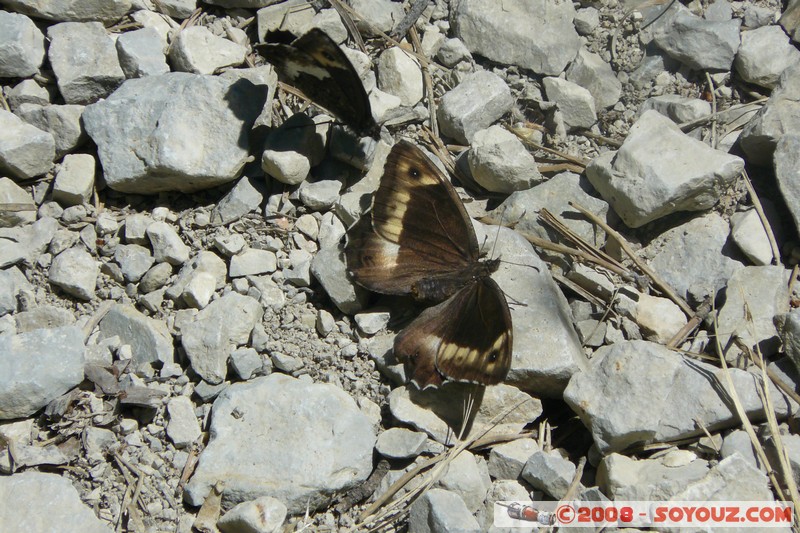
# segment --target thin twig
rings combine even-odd
[[[525,144],[534,149],[545,151],[577,165],[584,169],[589,164],[589,160],[578,156],[574,156],[552,148],[547,147],[529,139],[522,129],[514,127],[507,127],[508,130],[516,135]]]
[[[594,223],[598,225],[605,230],[607,234],[616,240],[622,249],[631,259],[641,271],[653,281],[654,285],[666,295],[670,299],[679,306],[684,313],[689,317],[693,316],[694,312],[687,302],[682,298],[635,254],[625,238],[598,217],[575,202],[570,202],[568,204],[578,210],[586,216]]]
[[[715,91],[715,87],[712,79],[708,71],[706,71],[705,74],[711,97],[712,115],[716,115],[717,105]],[[714,118],[711,121],[711,139],[710,146],[716,149],[717,147],[717,122]]]
[[[430,129],[434,136],[439,136],[436,103],[432,78],[428,67],[428,63],[421,63],[421,69],[423,76],[424,88],[427,98],[429,114]],[[409,33],[415,51],[421,55],[425,55],[417,32],[415,28],[411,27]],[[427,5],[427,1],[423,2]]]

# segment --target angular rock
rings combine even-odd
[[[382,91],[396,96],[400,98],[402,105],[414,106],[423,98],[423,80],[422,71],[417,61],[399,47],[395,46],[387,49],[380,56],[378,63],[378,86]]]
[[[114,260],[120,267],[121,272],[124,279],[129,282],[138,282],[151,268],[155,261],[149,249],[135,244],[117,246],[114,253]]]
[[[640,114],[652,109],[669,118],[678,125],[687,122],[707,116],[711,114],[711,104],[705,100],[694,98],[690,98],[675,94],[666,94],[649,98],[644,102],[640,108]]]
[[[277,259],[274,253],[268,250],[252,249],[248,249],[243,252],[231,258],[229,273],[230,277],[233,278],[274,272],[277,268]]]
[[[462,143],[470,143],[476,132],[487,128],[511,109],[513,102],[508,85],[498,76],[488,71],[480,71],[469,75],[457,86],[442,97],[437,111],[441,129],[443,134],[453,138]]]
[[[409,533],[479,533],[482,529],[459,495],[445,489],[431,489],[424,492],[422,496],[411,505],[408,520]]]
[[[772,263],[773,259],[773,252],[765,229],[760,217],[754,208],[746,211],[734,213],[731,217],[731,236],[733,240],[740,249],[754,265],[759,266],[768,265]]]
[[[14,112],[26,122],[41,130],[49,133],[53,136],[55,143],[55,154],[57,160],[74,150],[88,140],[81,121],[84,105],[42,105],[30,103],[20,105]]]
[[[310,384],[281,374],[273,374],[250,382],[233,385],[220,394],[214,404],[211,426],[211,439],[201,456],[196,470],[184,493],[185,500],[192,505],[199,505],[219,479],[226,479],[223,500],[229,505],[263,496],[271,496],[283,502],[291,513],[296,514],[328,505],[334,494],[342,493],[365,480],[372,470],[372,453],[376,438],[370,421],[358,408],[352,398],[340,389],[328,384]]]
[[[681,450],[676,450],[658,458],[652,459],[634,459],[614,452],[603,458],[598,467],[597,482],[605,494],[614,499],[631,501],[652,500],[668,500],[687,485],[703,478],[709,472],[709,465],[707,461],[697,458],[693,453],[676,461],[677,457],[689,453]]]
[[[697,425],[697,420],[702,420],[705,428],[711,432],[734,423],[738,416],[731,410],[727,396],[720,396],[719,384],[727,388],[727,382],[720,368],[693,359],[689,365],[685,358],[663,346],[645,341],[624,341],[596,350],[591,369],[574,375],[564,393],[564,399],[591,432],[595,442],[601,453],[606,454],[638,444],[680,439],[702,434],[704,430]],[[728,369],[745,412],[754,420],[764,417],[762,403],[752,374],[736,369]],[[797,408],[770,383],[770,393],[777,413],[786,413]]]
[[[193,444],[201,436],[201,429],[194,410],[194,405],[190,399],[186,396],[179,396],[170,400],[167,404],[167,411],[169,419],[166,429],[167,434],[177,449],[185,448]]]
[[[576,471],[575,465],[563,457],[555,450],[548,452],[540,450],[534,452],[529,458],[522,470],[521,477],[535,488],[543,491],[550,496],[561,500],[566,494]]]
[[[216,289],[221,289],[225,284],[227,272],[227,268],[225,263],[216,253],[206,250],[200,252],[188,262],[183,265],[176,279],[168,289],[165,294],[168,298],[175,299],[180,298],[186,287],[193,277],[204,272],[212,274],[216,282]]]
[[[348,278],[345,260],[341,249],[337,247],[323,248],[314,255],[311,265],[311,272],[314,277],[322,286],[326,293],[337,307],[344,313],[353,314],[361,310],[366,300],[367,295],[364,289],[356,285]]]
[[[767,102],[762,107],[745,126],[739,138],[740,145],[747,157],[749,163],[765,166],[772,165],[776,146],[783,136],[787,134],[800,135],[800,62],[783,71]]]
[[[7,173],[10,177],[21,180],[29,179],[47,173],[52,167],[55,154],[55,140],[51,134],[24,122],[19,118],[10,112],[0,108],[0,171]]]
[[[195,315],[192,321],[181,329],[181,342],[194,371],[210,384],[215,385],[224,381],[227,373],[227,362],[233,349],[248,342],[252,331],[256,324],[260,322],[264,312],[258,301],[250,297],[231,292],[216,300]]]
[[[79,493],[68,478],[56,474],[28,471],[10,476],[0,476],[0,498],[5,502],[0,513],[0,531],[80,531],[86,533],[110,533],[114,530],[95,516],[94,511],[82,501]],[[30,502],[38,502],[37,510],[32,510]]]
[[[576,129],[589,129],[597,120],[594,99],[588,90],[575,83],[556,77],[548,77],[543,79],[543,85],[549,101],[556,103],[557,107],[561,112],[563,121],[569,130]]]
[[[99,263],[87,252],[83,248],[73,247],[63,252],[54,258],[49,270],[48,279],[50,283],[57,286],[70,295],[83,300],[90,300],[94,298],[99,270]]]
[[[78,205],[88,201],[94,189],[95,167],[95,158],[89,154],[68,154],[64,158],[56,175],[53,190],[53,199],[66,206]]]
[[[181,265],[189,259],[190,250],[170,224],[162,221],[158,221],[147,226],[146,234],[153,248],[154,256],[156,262],[167,262],[173,265]]]
[[[211,223],[215,225],[224,225],[237,220],[243,216],[257,209],[261,204],[264,198],[265,190],[263,179],[244,176],[234,186],[221,200],[214,205],[211,214]]]
[[[287,507],[278,499],[266,496],[238,504],[223,515],[216,524],[222,533],[246,533],[275,532],[280,531],[285,521],[287,513]]]
[[[592,212],[602,220],[608,222],[609,207],[606,202],[596,197],[597,193],[585,177],[569,172],[563,172],[527,190],[512,193],[503,203],[491,212],[492,217],[515,223],[515,229],[522,232],[527,232],[544,239],[557,242],[559,234],[549,226],[541,222],[538,213],[545,208],[562,219],[567,227],[589,242],[601,248],[606,239],[604,233],[599,231],[590,223],[573,207],[568,204],[573,202],[582,206]]]
[[[0,177],[0,204],[15,204],[23,209],[17,210],[6,210],[0,211],[0,227],[10,227],[32,223],[36,220],[36,206],[30,194],[19,186],[12,180],[6,177]]]
[[[791,44],[787,35],[779,26],[771,25],[743,32],[741,38],[741,44],[734,63],[737,73],[747,82],[771,89],[776,85],[782,72],[792,65],[800,60],[800,52]]]
[[[791,215],[796,229],[800,227],[800,129],[795,133],[783,135],[778,142],[774,152],[774,159],[775,177],[786,205]]]
[[[735,454],[720,461],[716,466],[712,467],[704,478],[685,485],[671,498],[676,501],[774,501],[772,492],[767,475],[748,463],[741,455]]]
[[[483,459],[465,450],[458,454],[448,465],[445,471],[438,480],[437,485],[442,488],[454,492],[460,496],[469,510],[474,512],[481,507],[491,486],[491,482]]]
[[[581,47],[577,55],[570,65],[566,72],[567,80],[584,88],[590,92],[597,108],[608,108],[613,106],[619,101],[622,90],[622,85],[610,65],[600,56]],[[596,17],[597,10],[593,8],[585,8],[577,12],[593,10]],[[578,19],[575,23],[578,28]]]
[[[45,40],[43,34],[30,18],[22,14],[0,11],[0,78],[28,78],[38,73],[45,59]]]
[[[130,345],[134,365],[139,369],[153,364],[162,365],[172,364],[174,355],[174,350],[171,336],[164,322],[149,318],[130,305],[115,304],[99,323],[100,339],[118,337],[121,344]]]
[[[571,3],[561,3],[548,0],[523,0],[507,4],[497,3],[487,3],[480,0],[466,0],[459,3],[454,20],[456,34],[473,54],[478,54],[496,62],[518,66],[542,75],[558,75],[576,55],[580,46],[580,39],[572,22],[576,12]]]
[[[97,145],[106,181],[110,188],[123,192],[150,194],[173,190],[191,192],[231,181],[238,176],[248,157],[249,131],[264,106],[265,91],[246,80],[231,81],[223,78],[179,73],[128,80],[106,100],[87,107],[82,117],[87,131]]]
[[[488,464],[488,469],[489,473],[494,479],[501,480],[515,480],[519,478],[528,460],[539,448],[537,442],[531,438],[520,438],[507,443],[500,444],[493,447],[490,453]]]
[[[171,70],[166,60],[165,51],[167,44],[163,36],[154,27],[145,27],[140,29],[121,34],[116,41],[116,47],[121,67],[127,78],[135,78],[153,75],[165,74]]]
[[[389,395],[389,408],[394,418],[426,433],[439,442],[445,443],[456,432],[460,431],[463,421],[463,411],[462,407],[470,394],[474,394],[474,388],[465,383],[451,382],[437,389],[430,388],[422,391],[412,386],[395,388]],[[470,435],[486,430],[494,417],[508,410],[508,406],[520,404],[520,407],[509,414],[496,426],[490,430],[488,434],[499,434],[518,431],[526,424],[541,415],[541,405],[540,401],[509,385],[501,384],[487,387],[483,392],[482,401],[470,429]]]
[[[49,0],[45,2],[38,0],[4,0],[4,5],[8,8],[32,17],[58,22],[67,21],[81,22],[86,21],[100,21],[112,23],[116,22],[133,8],[133,0],[82,0],[78,2],[71,0]]]
[[[17,335],[0,335],[0,421],[30,416],[53,400],[80,384],[84,378],[83,370],[85,349],[82,330],[74,325],[51,329],[39,329]]]
[[[729,226],[727,222],[717,213],[709,213],[668,230],[652,241],[643,252],[643,256],[649,259],[648,263],[678,294],[695,302],[702,302],[707,296],[714,295],[726,284],[730,276],[745,265],[737,258],[732,245],[728,243]]]
[[[65,22],[50,27],[47,32],[50,42],[48,56],[57,80],[59,91],[67,104],[90,104],[108,96],[125,80],[113,42],[100,22]]]
[[[203,26],[192,26],[182,30],[171,44],[169,54],[170,61],[176,71],[200,74],[213,74],[220,68],[231,66],[238,66],[244,62],[246,51],[245,47],[230,40],[215,35],[207,28]]]
[[[23,104],[28,103],[45,106],[49,104],[51,96],[47,89],[38,84],[34,79],[26,79],[17,84],[4,93],[12,110],[16,113],[19,107]]]
[[[57,220],[48,216],[42,216],[32,224],[22,227],[11,228],[11,232],[0,236],[0,269],[24,261],[30,264],[35,263],[51,242],[60,226]]]
[[[607,152],[594,159],[587,168],[587,176],[592,184],[611,205],[615,211],[629,227],[636,228],[665,215],[679,211],[692,211],[707,210],[717,202],[722,193],[739,175],[745,166],[741,158],[710,148],[704,143],[687,136],[671,121],[653,110],[644,113],[634,125],[624,143],[617,152]]]
[[[534,184],[544,180],[537,168],[535,160],[522,143],[517,136],[499,125],[495,125],[474,134],[472,145],[467,156],[471,173],[476,182],[489,191],[507,194],[516,191],[528,189]]]
[[[376,451],[384,457],[391,459],[404,459],[416,457],[425,449],[425,445],[427,441],[427,437],[424,433],[413,431],[403,428],[396,427],[388,429],[379,435],[376,444]]]
[[[765,357],[776,353],[780,345],[777,331],[772,319],[777,315],[789,312],[789,298],[788,283],[790,272],[781,266],[748,266],[733,273],[728,282],[725,291],[725,302],[719,309],[717,319],[718,337],[727,361],[732,362],[742,354],[741,349],[730,340],[735,337],[752,349],[756,344]]]
[[[735,19],[724,21],[712,21],[703,19],[692,14],[686,10],[682,10],[675,15],[669,27],[656,34],[655,43],[671,57],[695,70],[726,71],[730,69],[740,43],[740,19]]]

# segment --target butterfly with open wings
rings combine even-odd
[[[512,325],[510,312],[503,292],[490,276],[499,267],[499,260],[481,260],[479,245],[469,217],[455,190],[443,172],[415,145],[402,140],[393,147],[387,159],[379,187],[373,197],[371,210],[350,230],[345,251],[349,274],[356,283],[375,292],[394,295],[411,295],[415,300],[434,305],[426,309],[395,338],[394,352],[397,359],[406,363],[410,380],[421,388],[437,387],[447,380],[472,382],[484,385],[497,384],[504,379],[510,367],[512,355]]]
[[[289,44],[267,44],[259,46],[266,60],[273,64],[281,80],[301,91],[313,102],[331,113],[358,133],[375,137],[379,131],[379,127],[374,119],[367,93],[357,71],[340,47],[322,30],[315,27]]]

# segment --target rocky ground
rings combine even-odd
[[[495,531],[493,502],[508,500],[799,500],[800,436],[797,432],[800,314],[795,286],[800,216],[800,2],[764,1],[618,4],[615,0],[579,4],[541,0],[400,2],[363,0],[321,2],[253,0],[0,1],[0,364],[0,531],[332,531],[336,530]],[[494,277],[511,302],[515,356],[505,384],[483,388],[458,382],[422,392],[406,384],[404,369],[391,355],[393,337],[418,311],[407,300],[371,294],[349,281],[341,251],[342,236],[370,202],[393,141],[407,137],[439,156],[453,174],[469,213],[487,253],[505,260]],[[345,46],[369,93],[374,116],[384,127],[380,137],[359,139],[280,83],[255,46],[282,29],[299,35],[316,26]],[[397,32],[409,10],[413,30]]]

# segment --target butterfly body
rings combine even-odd
[[[375,136],[379,128],[373,117],[367,93],[357,72],[341,48],[322,30],[313,28],[290,44],[267,44],[260,47],[266,58],[275,68],[281,80],[303,92],[310,100],[327,110],[359,133]]]
[[[511,317],[504,295],[490,275],[499,268],[499,259],[482,260],[476,236],[466,210],[445,175],[413,144],[402,141],[394,146],[387,159],[380,185],[374,195],[371,210],[351,229],[345,252],[350,276],[359,284],[371,290],[386,294],[410,295],[417,301],[435,305],[426,309],[395,338],[394,349],[395,357],[407,363],[411,380],[421,387],[437,386],[448,380],[473,382],[485,385],[500,383],[510,368],[512,349]]]

